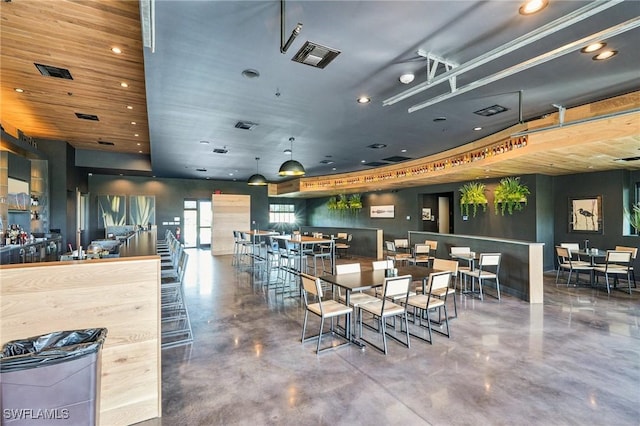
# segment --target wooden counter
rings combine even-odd
[[[160,260],[157,255],[76,261],[38,263],[0,266],[0,345],[12,340],[27,338],[55,331],[104,327],[109,330],[102,353],[100,401],[100,425],[126,425],[161,416],[161,393],[160,284]],[[151,246],[144,247],[145,244],[155,244],[155,232],[145,232],[130,241],[129,254],[148,252]]]

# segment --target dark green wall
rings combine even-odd
[[[268,202],[267,187],[252,187],[243,182],[204,180],[137,177],[128,177],[95,174],[89,177],[90,207],[89,227],[91,239],[104,238],[104,229],[98,229],[98,213],[96,195],[155,195],[156,209],[156,223],[158,227],[158,234],[161,238],[168,227],[173,232],[176,226],[163,227],[162,222],[173,222],[173,217],[183,217],[183,200],[190,199],[211,200],[212,194],[216,191],[227,194],[244,194],[251,195],[251,220],[256,222],[263,230],[268,222]]]

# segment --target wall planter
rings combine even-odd
[[[488,202],[485,194],[486,186],[484,183],[476,182],[471,182],[462,186],[459,190],[461,194],[460,201],[461,212],[463,216],[469,216],[470,208],[472,205],[473,209],[473,217],[477,215],[478,206],[482,206],[484,212],[486,210]]]
[[[527,186],[520,183],[520,177],[507,177],[500,180],[500,182],[494,192],[494,206],[496,215],[500,211],[503,216],[506,210],[511,216],[514,211],[521,211],[527,203],[527,196],[530,192]]]
[[[361,194],[352,194],[348,196],[344,194],[340,194],[339,196],[330,198],[327,203],[328,210],[343,213],[348,212],[353,213],[358,213],[362,208]]]

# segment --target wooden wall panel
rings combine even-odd
[[[251,197],[247,195],[221,194],[212,194],[212,230],[211,247],[212,255],[216,255],[233,254],[234,247],[233,230],[246,231],[250,231],[251,209]]]
[[[5,265],[0,268],[0,343],[63,330],[105,327],[108,331],[102,354],[100,402],[100,425],[126,425],[161,416],[161,371],[159,295],[160,263],[158,256],[74,262],[63,262],[20,265]]]

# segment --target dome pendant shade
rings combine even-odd
[[[256,156],[255,161],[256,159],[256,173],[249,177],[247,184],[253,186],[264,186],[268,184],[267,180],[263,175],[259,173],[259,168],[258,166],[260,158]]]
[[[291,156],[291,159],[287,161],[282,164],[279,170],[279,176],[302,176],[306,174],[306,172],[302,164],[297,161],[293,160],[292,147],[293,149],[293,141],[296,139],[292,137],[289,139],[291,146],[290,152]]]
[[[306,172],[302,164],[297,161],[293,160],[288,160],[282,164],[279,170],[279,176],[300,176],[305,175]]]
[[[251,176],[250,177],[247,182],[248,185],[257,186],[263,186],[268,184],[267,180],[266,179],[263,175],[257,173]]]

